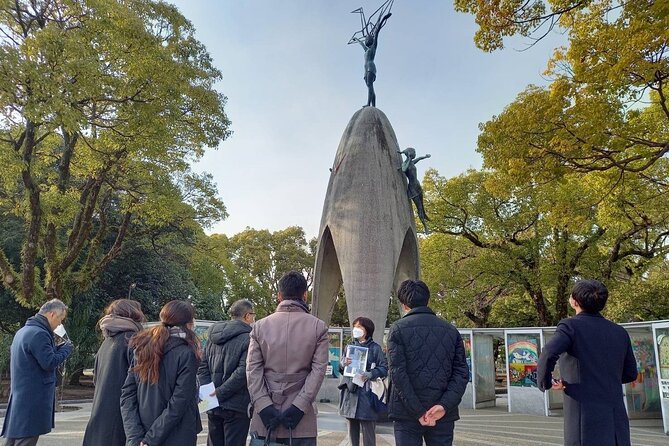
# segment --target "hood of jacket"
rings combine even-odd
[[[40,314],[36,314],[36,315],[29,318],[26,322],[25,326],[35,326],[40,327],[46,330],[51,333],[53,332],[46,317]]]
[[[233,320],[219,322],[213,325],[209,337],[209,341],[219,345],[224,344],[230,340],[242,334],[246,334],[251,332],[251,326],[242,321],[233,319]]]

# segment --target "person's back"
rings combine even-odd
[[[208,427],[207,445],[212,446],[241,446],[245,445],[250,423],[249,407],[250,401],[246,377],[246,361],[250,337],[251,327],[255,319],[253,304],[248,299],[240,299],[232,304],[229,309],[231,320],[218,322],[211,326],[208,332],[208,339],[203,360],[198,371],[198,378],[201,385],[213,383],[215,388],[213,395],[217,396],[219,407],[207,411]]]
[[[570,397],[578,399],[589,399],[609,404],[621,404],[623,394],[621,385],[625,360],[630,344],[629,336],[624,328],[606,319],[598,314],[581,313],[573,317],[560,322],[568,327],[572,340],[572,346],[560,359],[561,369],[561,378],[567,382],[580,384],[570,389]],[[632,378],[636,379],[636,372]]]
[[[105,310],[105,316],[97,322],[105,338],[96,355],[94,370],[94,384],[95,388],[90,417],[84,435],[82,446],[96,446],[102,444],[109,446],[125,446],[126,438],[120,408],[121,389],[127,377],[128,370],[132,363],[132,350],[129,346],[129,342],[132,336],[143,329],[141,323],[144,319],[140,304],[136,301],[125,299],[119,299],[112,302]]]
[[[250,401],[246,384],[245,369],[243,374],[239,374],[239,379],[229,382],[224,388],[219,388],[229,380],[238,368],[241,360],[245,364],[251,329],[250,325],[238,320],[231,320],[216,323],[211,327],[205,351],[205,357],[200,368],[201,371],[206,362],[211,381],[217,389],[221,389],[217,393],[221,407],[246,412]],[[201,377],[200,383],[205,384]]]
[[[202,430],[197,403],[197,371],[199,363],[199,341],[192,329],[194,322],[194,309],[190,303],[178,301],[170,301],[161,309],[160,316],[161,323],[133,337],[129,345],[134,348],[134,365],[129,371],[121,393],[121,411],[128,445],[137,445],[141,443],[151,446],[195,446],[197,442],[197,433]]]
[[[419,446],[424,440],[428,446],[436,445],[445,446],[452,444],[454,423],[459,417],[458,406],[465,391],[469,376],[462,339],[456,328],[439,318],[427,305],[429,301],[429,290],[423,282],[408,280],[403,282],[398,291],[398,298],[407,313],[392,325],[388,337],[388,359],[390,382],[389,417],[394,420],[395,441],[398,446]]]
[[[293,446],[315,445],[317,434],[315,399],[324,378],[328,359],[328,342],[327,327],[324,322],[308,313],[306,302],[306,280],[299,272],[288,272],[279,282],[279,303],[276,312],[257,322],[253,327],[247,360],[247,380],[254,410],[250,431],[264,438],[272,428],[272,438],[286,439],[291,435],[288,428],[292,429]]]
[[[594,280],[584,280],[576,283],[569,300],[576,313],[573,317],[560,321],[552,338],[542,349],[538,362],[537,379],[539,389],[543,391],[550,389],[564,392],[564,444],[570,446],[588,446],[631,445],[629,423],[623,400],[622,384],[635,380],[637,376],[636,363],[629,336],[623,328],[605,319],[600,313],[608,298],[608,291],[602,283]],[[553,380],[552,373],[559,358],[560,360],[560,380]]]
[[[406,401],[391,387],[389,406],[389,417],[397,419],[409,419],[416,420],[428,410],[434,402],[439,400],[448,387],[454,373],[453,366],[458,364],[456,356],[462,343],[461,336],[454,326],[436,316],[427,306],[414,308],[392,326],[389,334],[389,355],[395,354],[390,349],[401,343],[406,357],[406,376],[411,382],[420,403],[419,405]],[[447,414],[445,419],[451,421],[459,419],[457,404]],[[398,378],[397,371],[393,378]],[[456,369],[455,373],[462,372]]]

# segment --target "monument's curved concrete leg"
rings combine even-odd
[[[362,315],[373,320],[379,334],[386,321],[390,296],[402,280],[419,277],[419,265],[415,226],[411,204],[406,191],[406,178],[400,170],[401,159],[395,134],[385,114],[375,107],[366,107],[355,113],[344,132],[336,154],[325,200],[314,273],[313,303],[312,307],[315,315],[329,323],[339,285],[343,281],[350,321]]]
[[[312,305],[312,310],[314,314],[323,319],[327,314],[328,323],[332,314],[337,295],[342,283],[342,276],[336,251],[329,228],[326,226],[319,238],[319,243],[316,256],[315,269],[320,272],[318,281],[315,280],[313,286],[313,293],[314,297]],[[315,296],[319,296],[317,300]]]

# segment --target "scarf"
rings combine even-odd
[[[99,325],[104,337],[109,337],[121,332],[125,332],[129,331],[136,332],[141,331],[144,327],[139,323],[129,318],[113,315],[106,315],[99,321]]]
[[[187,336],[185,331],[180,327],[176,326],[171,326],[173,327],[168,327],[169,332],[171,337],[172,336],[177,337],[185,339]]]

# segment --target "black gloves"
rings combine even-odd
[[[258,413],[264,425],[268,430],[273,429],[279,425],[282,421],[282,415],[272,404],[262,410]]]
[[[292,429],[296,428],[299,423],[304,415],[304,412],[298,408],[294,405],[291,405],[287,410],[283,412],[282,417],[282,424],[287,428]]]

